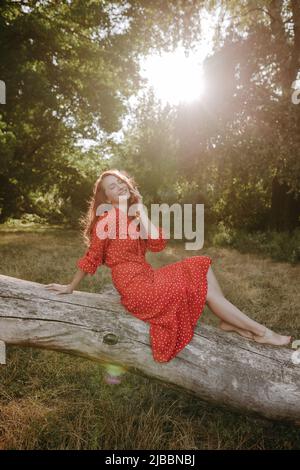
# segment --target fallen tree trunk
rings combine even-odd
[[[174,387],[185,390],[212,404],[249,414],[254,416],[300,424],[300,365],[294,364],[291,358],[293,349],[262,345],[241,337],[235,333],[228,333],[199,321],[192,341],[170,363],[158,363],[153,360],[149,339],[149,325],[129,314],[121,305],[117,291],[112,287],[110,291],[97,294],[76,291],[72,294],[62,295],[46,290],[43,284],[36,283],[0,275],[0,340],[8,344],[43,348],[70,353],[104,363],[111,363],[121,365],[131,372],[136,373],[159,380]]]

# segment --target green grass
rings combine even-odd
[[[251,233],[244,230],[230,229],[221,223],[216,227],[211,227],[209,235],[210,241],[216,246],[233,247],[244,253],[250,253],[259,254],[264,256],[268,256],[277,261],[287,261],[291,263],[296,264],[300,262],[300,227],[294,230],[290,233],[289,231],[277,232],[273,230],[263,231],[258,231]]]
[[[300,449],[300,430],[290,425],[255,419],[210,405],[183,391],[179,392],[171,387],[147,378],[126,372],[119,385],[111,385],[106,382],[104,365],[70,355],[51,351],[8,346],[7,366],[0,366],[0,449],[156,449],[160,450],[225,449]],[[212,257],[214,271],[227,298],[247,314],[276,331],[300,336],[299,295],[298,283],[300,266],[248,253],[241,253],[236,249],[219,246],[205,246],[201,252],[184,251],[184,246],[170,241],[162,253],[147,253],[147,259],[156,267],[190,256],[206,254]],[[4,231],[2,226],[0,238],[1,274],[43,283],[68,283],[74,275],[76,260],[86,251],[77,231],[56,229],[35,231]],[[94,276],[86,276],[78,289],[98,293],[103,285],[111,282],[110,270],[103,265]],[[206,307],[201,321],[217,326],[218,320]]]

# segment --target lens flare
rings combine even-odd
[[[123,367],[118,365],[112,364],[107,364],[104,366],[106,373],[105,371],[104,380],[105,382],[110,385],[120,384],[122,381],[122,375],[126,373],[126,369]]]

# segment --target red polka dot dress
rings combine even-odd
[[[90,245],[84,256],[77,261],[76,266],[87,273],[95,274],[98,266],[104,264],[111,268],[113,282],[121,297],[121,302],[128,312],[150,325],[149,331],[153,357],[156,362],[168,362],[178,354],[192,339],[195,326],[203,311],[206,300],[207,290],[207,272],[213,260],[208,256],[193,256],[155,269],[146,261],[145,256],[146,251],[158,252],[164,249],[167,243],[163,229],[159,227],[159,238],[140,238],[130,236],[133,218],[129,217],[117,207],[99,216],[93,230]],[[109,227],[108,219],[113,216],[115,221],[114,234]],[[106,238],[98,231],[101,224],[102,234],[106,231]]]

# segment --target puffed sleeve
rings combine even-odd
[[[106,243],[107,238],[99,238],[96,231],[97,227],[97,223],[102,217],[100,216],[97,221],[94,225],[91,235],[91,239],[89,247],[85,254],[76,262],[76,266],[83,271],[92,275],[96,273],[98,267],[104,262],[104,258]]]
[[[167,244],[167,240],[165,232],[163,228],[159,227],[157,227],[159,232],[159,238],[151,238],[149,234],[146,240],[146,248],[153,252],[158,252],[163,250]]]

